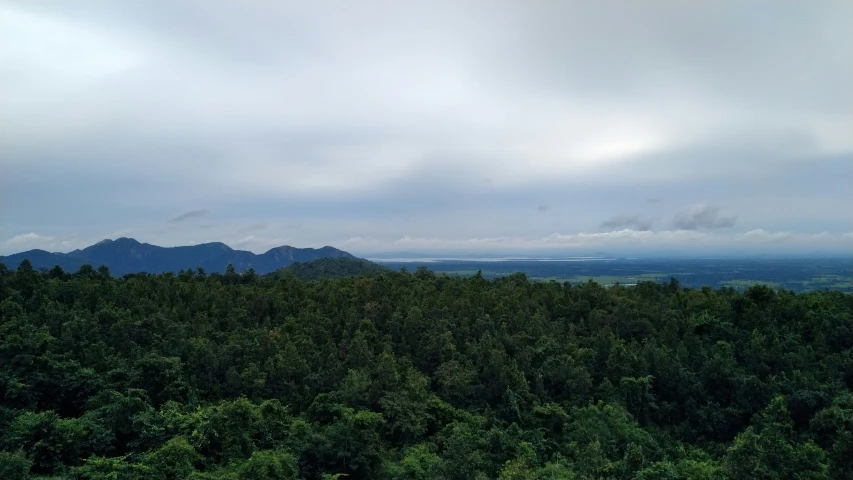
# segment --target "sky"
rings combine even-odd
[[[215,241],[259,253],[284,244],[300,247],[334,246],[361,255],[385,252],[534,253],[541,252],[853,253],[853,3],[846,1],[544,1],[190,2],[18,2],[0,0],[0,254],[36,249],[65,252],[108,238],[128,237],[165,247]]]

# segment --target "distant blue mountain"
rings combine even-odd
[[[183,269],[203,268],[206,272],[223,272],[230,263],[238,272],[252,267],[258,274],[269,273],[298,262],[309,262],[322,258],[357,258],[347,252],[328,246],[317,249],[286,246],[277,247],[258,255],[247,251],[235,250],[220,242],[178,247],[162,247],[140,242],[131,238],[121,238],[114,240],[104,240],[94,245],[67,253],[53,253],[38,249],[0,257],[0,262],[11,268],[17,267],[24,259],[29,259],[35,269],[54,267],[58,265],[67,271],[74,272],[86,263],[96,267],[106,265],[114,276],[119,276],[129,273],[150,273],[177,272]]]

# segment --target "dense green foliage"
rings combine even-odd
[[[307,262],[297,262],[286,268],[294,274],[297,278],[304,280],[317,280],[325,278],[339,278],[349,276],[357,276],[375,274],[385,272],[389,272],[387,268],[364,259],[352,258],[322,258]]]
[[[745,290],[684,289],[675,281],[606,289],[592,282],[575,285],[529,281],[523,274],[495,280],[438,276],[424,269],[306,282],[291,273],[262,278],[251,272],[204,275],[199,272],[111,277],[108,270],[85,266],[72,275],[57,268],[41,274],[25,262],[14,271],[0,267],[0,477],[10,479],[40,476],[87,479],[532,479],[782,479],[853,478],[853,296],[838,292],[795,293],[758,286]]]

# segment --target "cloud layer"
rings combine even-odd
[[[630,255],[637,254],[668,255],[787,254],[791,253],[849,255],[853,239],[853,232],[834,234],[826,232],[811,234],[756,229],[741,233],[725,233],[691,230],[642,231],[626,228],[604,232],[554,233],[541,236],[506,236],[470,238],[404,235],[400,237],[378,236],[335,238],[330,242],[319,241],[309,242],[302,246],[319,247],[330,244],[362,256],[393,252],[447,253],[460,254],[481,253],[547,255]],[[294,243],[294,239],[279,229],[263,233],[235,233],[234,229],[220,229],[211,235],[187,232],[156,233],[151,231],[115,232],[112,238],[128,235],[162,246],[192,245],[214,241],[223,241],[233,248],[261,253],[278,246]],[[14,237],[5,242],[5,246],[17,251],[23,246],[51,251],[67,251],[88,246],[96,242],[97,238],[76,237],[58,238],[30,233]]]
[[[188,219],[201,217],[205,216],[210,213],[209,209],[199,209],[189,210],[182,213],[171,219],[170,222],[174,223],[183,221]]]
[[[699,203],[701,204],[691,205],[675,214],[673,225],[679,229],[684,230],[709,229],[728,228],[734,226],[737,219],[735,215],[729,216],[720,215],[720,209],[706,203]]]
[[[853,4],[843,1],[803,2],[569,2],[496,3],[488,9],[469,2],[378,2],[344,5],[334,2],[257,2],[198,4],[193,2],[25,3],[0,0],[0,125],[3,174],[0,178],[0,245],[6,252],[42,242],[28,234],[57,239],[96,239],[129,229],[165,245],[204,239],[242,241],[246,248],[261,249],[274,240],[300,245],[329,244],[351,238],[378,238],[392,250],[400,238],[438,238],[454,249],[458,239],[545,238],[555,232],[649,232],[648,241],[663,242],[663,231],[718,232],[717,249],[738,248],[738,236],[754,231],[840,236],[852,230],[853,124]],[[189,221],[204,216],[205,226]]]
[[[609,219],[601,223],[600,228],[618,228],[622,227],[625,228],[629,227],[641,231],[647,231],[651,229],[652,225],[652,221],[644,218],[639,214],[621,214],[612,217]]]

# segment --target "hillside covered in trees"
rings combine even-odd
[[[293,275],[302,280],[317,280],[325,278],[339,278],[349,276],[357,276],[377,274],[391,271],[383,266],[364,259],[354,258],[320,258],[309,262],[298,262],[286,267],[286,270],[292,272]],[[282,270],[273,275],[283,275]]]
[[[685,289],[676,281],[607,288],[594,283],[531,282],[522,274],[496,279],[448,277],[420,269],[412,273],[385,271],[366,276],[306,281],[287,271],[273,276],[189,272],[111,277],[107,268],[40,273],[26,261],[14,270],[0,266],[0,478],[109,479],[514,479],[853,479],[853,295],[829,291],[797,294],[756,285],[745,290]]]
[[[85,248],[65,253],[53,253],[42,250],[31,250],[6,256],[0,256],[0,262],[9,265],[19,265],[25,258],[38,270],[51,268],[57,265],[66,270],[75,271],[85,265],[103,265],[108,267],[112,273],[119,276],[136,273],[176,273],[181,270],[191,268],[201,268],[205,271],[223,273],[229,265],[239,272],[251,269],[259,274],[267,274],[300,262],[306,263],[317,259],[334,258],[356,259],[350,253],[328,246],[317,248],[297,248],[285,245],[271,249],[261,254],[234,249],[220,242],[206,243],[188,246],[163,247],[141,242],[131,238],[122,237],[115,240],[107,239]]]

